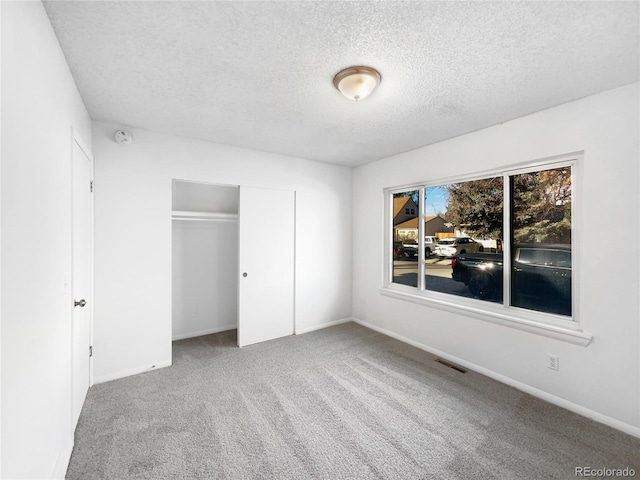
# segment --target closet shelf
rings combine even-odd
[[[203,221],[237,222],[238,218],[238,214],[208,212],[190,211],[172,211],[172,220]]]

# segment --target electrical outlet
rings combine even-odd
[[[548,354],[548,368],[554,370],[559,370],[559,359],[558,355],[552,354]]]

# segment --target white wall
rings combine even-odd
[[[639,84],[634,84],[463,136],[357,168],[353,173],[354,237],[354,318],[481,369],[485,372],[634,434],[640,435],[640,406],[639,251]],[[581,150],[585,152],[581,172],[582,178],[576,186],[581,209],[575,221],[580,225],[575,237],[575,254],[582,260],[577,281],[580,320],[587,331],[593,334],[592,344],[584,347],[381,295],[383,276],[384,201],[383,188],[415,182],[448,177]],[[560,355],[560,371],[552,371],[546,367],[547,352]]]
[[[2,460],[1,478],[47,478],[64,476],[72,447],[71,414],[71,298],[69,285],[71,272],[71,176],[71,126],[75,127],[86,144],[91,141],[91,124],[41,2],[0,2],[2,14],[2,111],[1,238],[2,408],[1,412]]]
[[[172,207],[174,211],[184,211],[216,213],[233,214],[237,214],[239,206],[239,190],[238,186],[231,186],[174,180],[172,190]]]
[[[297,331],[306,330],[351,316],[351,170],[347,168],[167,135],[132,129],[133,143],[127,146],[116,144],[113,139],[114,130],[123,126],[94,122],[93,135],[93,150],[95,158],[95,295],[94,328],[94,380],[98,382],[169,364],[171,360],[171,264],[172,250],[171,193],[172,179],[178,179],[232,185],[245,185],[296,190],[296,255],[295,306]]]
[[[238,222],[173,220],[172,271],[172,339],[182,339],[237,328],[238,268]]]

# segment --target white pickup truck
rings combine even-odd
[[[424,242],[425,250],[425,258],[427,258],[434,253],[436,245],[438,244],[438,238],[434,236],[425,236],[425,244]],[[417,255],[418,249],[418,243],[404,243],[403,248],[406,255],[411,258]]]
[[[484,252],[484,246],[480,243],[468,237],[456,237],[454,238],[450,238],[442,239],[435,250],[436,255],[443,257],[452,257],[456,255],[467,253]]]

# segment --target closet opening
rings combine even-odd
[[[172,183],[172,337],[173,341],[227,331],[234,337],[232,344],[236,344],[238,320],[238,271],[239,257],[238,224],[239,186],[203,183],[174,179]]]

